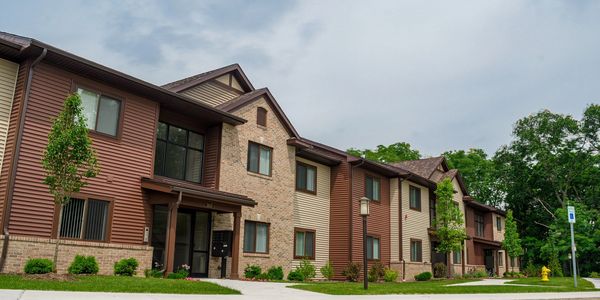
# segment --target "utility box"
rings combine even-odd
[[[232,231],[213,231],[212,243],[211,256],[216,257],[224,257],[231,256],[232,241],[233,233]]]

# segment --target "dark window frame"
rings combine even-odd
[[[272,176],[273,152],[273,148],[262,144],[251,141],[250,140],[248,144],[247,159],[247,171],[252,173],[270,177]],[[261,149],[265,149],[269,151],[270,153],[269,170],[269,174],[266,174],[260,173],[260,153]],[[251,159],[250,152],[251,154],[250,149],[251,145],[255,145],[258,146],[257,169],[256,171],[250,170],[250,157]]]
[[[265,108],[261,107],[258,107],[257,110],[257,125],[264,127],[267,127],[267,116],[268,112]]]
[[[82,219],[82,223],[80,231],[80,238],[61,237],[62,240],[71,240],[93,242],[107,243],[111,241],[112,227],[112,223],[114,211],[114,198],[99,195],[95,195],[84,193],[73,193],[72,199],[82,200],[86,202],[84,204],[87,208],[87,201],[91,200],[107,202],[107,215],[105,227],[105,236],[103,240],[98,240],[86,239],[82,237],[88,224],[84,224],[87,212],[85,206],[84,209]],[[59,231],[58,224],[59,220],[62,216],[62,208],[59,204],[55,204],[53,223],[52,230],[52,235],[54,238],[58,238],[60,233]]]
[[[315,260],[316,254],[316,230],[312,229],[300,228],[294,228],[294,239],[293,258],[296,259],[302,259]],[[304,233],[304,237],[305,241],[304,246],[304,252],[306,255],[306,233],[312,233],[313,235],[313,249],[311,254],[310,255],[298,256],[296,252],[297,234],[297,233],[301,233],[300,232]]]
[[[245,220],[244,223],[244,239],[242,239],[242,243],[245,240],[246,236],[246,228],[248,224],[252,224],[255,226],[252,246],[253,250],[246,250],[244,243],[242,246],[243,250],[244,253],[257,254],[269,254],[270,250],[270,223],[249,220]],[[257,252],[256,249],[257,239],[258,237],[256,227],[257,224],[262,224],[266,225],[267,230],[266,243],[266,252]]]
[[[202,184],[203,180],[205,163],[205,150],[206,139],[205,135],[196,131],[188,129],[184,127],[171,124],[167,122],[158,121],[155,136],[155,148],[153,172],[156,175],[197,184]],[[183,178],[174,178],[166,175],[167,148],[169,144],[176,146],[185,148],[183,168]],[[188,154],[188,150],[199,151],[201,156],[200,163],[201,164],[199,181],[194,181],[186,179]],[[170,126],[184,130],[186,133],[186,143],[184,145],[169,141]],[[165,142],[165,150],[163,156],[164,164],[162,170],[158,170],[156,163],[158,142]],[[202,136],[202,145],[201,149],[189,146],[189,142],[190,132]],[[165,140],[158,137],[158,127],[161,123],[167,125]]]
[[[413,262],[422,262],[423,260],[423,246],[422,240],[418,239],[410,239],[409,250],[410,261]],[[413,243],[418,245],[418,249],[417,256],[416,258],[413,258],[413,250],[412,252]]]
[[[382,195],[381,193],[382,189],[381,184],[381,178],[376,176],[367,174],[365,177],[364,195],[369,199],[376,202],[377,203],[381,202]],[[378,182],[378,198],[376,199],[372,196],[374,196],[374,186],[371,182],[371,190],[372,194],[370,195],[369,196],[368,191],[369,179],[373,182]]]
[[[125,97],[120,96],[110,93],[105,92],[96,88],[92,88],[88,86],[76,83],[76,84],[72,85],[72,92],[79,94],[79,88],[99,95],[99,100],[96,109],[96,121],[94,125],[94,129],[88,128],[89,133],[103,138],[107,138],[115,140],[120,140],[122,135],[124,114],[125,108]],[[115,100],[119,102],[119,109],[116,132],[115,135],[98,131],[96,129],[98,125],[98,119],[100,103],[103,96],[110,99]],[[83,102],[82,107],[83,109]]]
[[[409,208],[413,210],[421,212],[422,210],[422,189],[413,185],[409,185]],[[415,204],[419,204],[417,206],[413,206],[412,199],[412,191],[417,191],[419,192],[415,194],[418,195],[417,203]]]
[[[485,222],[483,214],[475,213],[474,217],[475,229],[475,235],[478,237],[484,237],[485,235]]]
[[[371,256],[370,258],[368,254],[369,252],[367,250],[367,259],[371,261],[380,261],[381,259],[381,239],[379,235],[368,234],[367,237],[367,248],[370,249]],[[379,245],[378,251],[377,254],[377,258],[373,258],[375,253],[373,248],[374,242],[373,244],[373,240],[377,240]]]
[[[296,164],[296,191],[312,194],[316,195],[317,193],[317,176],[318,171],[317,167],[303,162],[297,161]],[[301,187],[300,188],[298,179],[299,177],[298,170],[298,166],[301,166],[307,169],[305,181],[306,183],[306,187]],[[313,185],[315,190],[311,190],[307,189],[308,185],[308,169],[313,169],[315,174],[314,179]]]

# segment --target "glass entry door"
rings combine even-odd
[[[194,277],[207,277],[208,273],[208,269],[210,234],[210,212],[187,210],[180,209],[178,213],[176,233],[174,265],[174,271],[184,264],[190,267],[190,275]]]

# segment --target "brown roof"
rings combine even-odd
[[[261,88],[239,96],[231,100],[217,106],[216,108],[226,112],[231,113],[257,100],[262,96],[266,99],[267,102],[271,107],[275,114],[286,128],[290,136],[298,138],[300,136],[296,130],[285,114],[283,110],[279,105],[272,94],[270,92],[268,88]]]
[[[416,160],[404,161],[395,163],[391,163],[391,165],[404,169],[423,177],[430,179],[431,175],[435,170],[444,160],[444,156],[438,156],[440,157],[435,157]]]
[[[163,88],[176,92],[179,92],[215,78],[219,77],[230,72],[234,72],[234,75],[238,80],[244,89],[248,91],[253,91],[254,88],[249,80],[243,71],[240,65],[236,63],[234,64],[223,67],[195,75],[162,85]]]
[[[506,216],[506,212],[493,206],[488,205],[477,201],[468,195],[463,197],[463,200],[465,204],[478,210],[483,211],[490,212],[494,212],[499,214],[503,216]]]

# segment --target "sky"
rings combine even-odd
[[[256,88],[268,87],[302,136],[339,148],[372,148],[397,142],[407,142],[426,156],[434,156],[448,150],[481,148],[491,155],[502,145],[510,143],[512,126],[518,119],[545,109],[579,118],[587,105],[600,102],[600,1],[514,1],[510,0],[468,1],[257,1],[30,1],[22,0],[4,2],[0,16],[0,30],[33,38],[158,85],[238,62]]]

